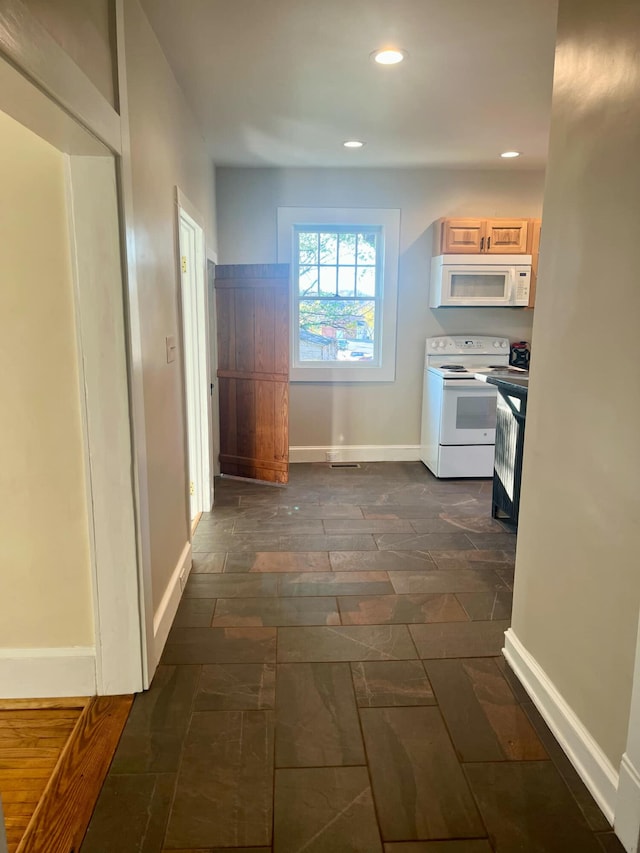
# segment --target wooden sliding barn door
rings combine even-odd
[[[220,414],[220,473],[280,483],[288,483],[289,329],[289,265],[217,265],[215,279],[218,338],[218,371]]]

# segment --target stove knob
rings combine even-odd
[[[506,342],[502,341],[500,345],[501,348],[505,349],[507,346]]]
[[[494,348],[499,348],[500,345],[499,341],[494,341],[493,344]]]

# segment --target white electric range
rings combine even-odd
[[[493,473],[497,388],[473,377],[475,372],[490,373],[492,369],[506,370],[509,364],[510,347],[508,338],[468,336],[429,337],[426,342],[423,390],[421,444],[421,460],[438,477],[491,477]]]

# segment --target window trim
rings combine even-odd
[[[288,263],[290,267],[291,353],[295,352],[297,329],[294,323],[297,313],[296,289],[293,283],[294,227],[314,226],[374,228],[382,230],[382,280],[380,328],[380,361],[378,365],[369,363],[335,362],[328,366],[326,362],[312,362],[303,364],[290,364],[290,382],[350,382],[395,381],[398,269],[400,222],[400,209],[350,208],[318,208],[278,207],[277,212],[277,229],[278,263]]]

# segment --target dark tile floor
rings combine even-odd
[[[324,465],[293,465],[289,487],[278,488],[226,479],[216,482],[216,510],[201,519],[194,541],[194,567],[151,690],[137,697],[86,837],[81,853],[211,853],[215,851],[305,853],[598,853],[622,849],[603,816],[500,654],[510,615],[515,536],[491,518],[489,481],[437,481],[419,463],[381,464],[336,470]]]

